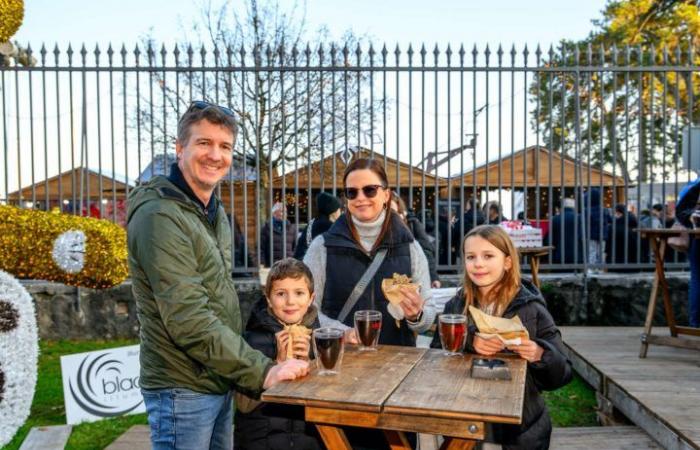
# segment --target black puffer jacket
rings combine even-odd
[[[531,450],[548,449],[552,428],[551,422],[543,399],[540,395],[540,391],[555,390],[569,383],[572,378],[571,362],[565,356],[560,333],[546,307],[545,301],[538,289],[530,281],[522,280],[520,289],[515,298],[508,307],[503,316],[509,318],[518,316],[528,331],[530,338],[543,348],[544,352],[541,361],[528,364],[523,411],[523,423],[519,425],[493,425],[495,441],[502,444],[504,450]],[[462,313],[466,304],[462,289],[445,306],[444,313]],[[475,353],[472,343],[476,329],[470,316],[467,343],[467,352]],[[430,347],[440,348],[439,336],[436,334]]]
[[[237,411],[234,419],[235,427],[234,445],[236,449],[255,450],[293,448],[297,450],[320,450],[322,447],[315,426],[305,423],[303,407],[299,406],[268,403],[262,403],[256,409],[248,413]],[[274,360],[277,355],[277,348],[275,334],[282,330],[282,325],[269,311],[264,297],[256,305],[248,322],[243,336],[250,346]],[[320,327],[315,307],[312,305],[302,320],[302,324],[311,329]]]
[[[324,215],[319,215],[319,217],[312,219],[308,226],[304,230],[299,237],[294,254],[294,258],[302,261],[312,240],[320,234],[322,234],[329,230],[333,224],[329,217]],[[309,237],[309,231],[311,234]]]
[[[423,225],[417,216],[411,212],[408,212],[406,218],[407,224],[414,237],[422,248],[428,262],[431,282],[439,281],[439,277],[437,273],[436,267],[435,248],[434,239],[428,235]]]

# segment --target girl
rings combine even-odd
[[[517,315],[527,329],[530,337],[517,346],[510,346],[506,349],[499,339],[484,339],[475,335],[476,329],[470,317],[466,351],[486,356],[492,356],[505,350],[513,351],[528,362],[522,425],[493,424],[493,440],[503,445],[503,449],[548,449],[552,427],[540,390],[556,390],[566,384],[572,379],[571,366],[564,354],[560,333],[546,307],[545,301],[538,289],[529,281],[521,278],[518,254],[506,232],[498,225],[483,225],[472,229],[465,237],[462,248],[465,271],[462,289],[445,306],[444,313],[458,313],[468,315],[468,305],[474,305],[488,314],[510,318]],[[439,337],[437,333],[430,346],[440,348]]]

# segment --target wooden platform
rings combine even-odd
[[[134,425],[105,449],[107,450],[150,450],[150,433],[148,425]]]
[[[665,449],[700,449],[700,351],[658,346],[650,347],[646,360],[639,357],[641,327],[562,327],[562,334],[574,367],[581,376],[635,424],[647,433]],[[657,328],[657,333],[662,334],[661,328]]]

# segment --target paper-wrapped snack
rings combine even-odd
[[[285,326],[285,330],[289,332],[289,339],[288,344],[286,350],[286,359],[294,359],[294,342],[301,339],[305,336],[311,335],[312,331],[308,328],[302,325],[296,324]]]
[[[523,339],[529,338],[528,331],[523,325],[519,317],[515,316],[511,319],[489,315],[477,308],[470,305],[469,312],[473,319],[479,331],[480,336],[486,339],[496,337],[502,341],[505,345],[521,345]]]
[[[387,278],[382,280],[382,290],[385,296],[390,303],[387,307],[388,312],[397,320],[402,320],[404,317],[403,309],[399,305],[403,299],[401,292],[401,288],[406,287],[414,290],[418,293],[419,289],[419,285],[411,282],[411,278],[406,275],[394,273],[392,278]]]

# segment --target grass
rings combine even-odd
[[[135,344],[135,340],[113,340],[109,341],[40,341],[39,373],[36,390],[29,418],[10,443],[1,450],[17,450],[33,426],[66,424],[60,366],[60,356],[70,354]],[[595,426],[595,392],[577,376],[570,384],[556,391],[543,394],[554,425],[558,427]],[[77,425],[73,427],[72,433],[66,448],[81,450],[103,449],[132,426],[138,424],[147,424],[146,414],[138,414]]]
[[[60,356],[70,354],[135,344],[135,340],[113,340],[109,341],[40,341],[39,372],[36,389],[29,419],[18,431],[14,438],[3,450],[13,450],[18,449],[32,427],[46,425],[60,425],[66,423],[60,365]],[[74,426],[66,448],[81,450],[103,449],[133,425],[147,423],[146,414],[139,414],[110,419],[91,423],[84,423]]]
[[[574,427],[597,426],[595,409],[596,405],[595,391],[590,387],[577,375],[576,375],[572,382],[560,389],[555,391],[543,393],[546,404],[555,427]]]

